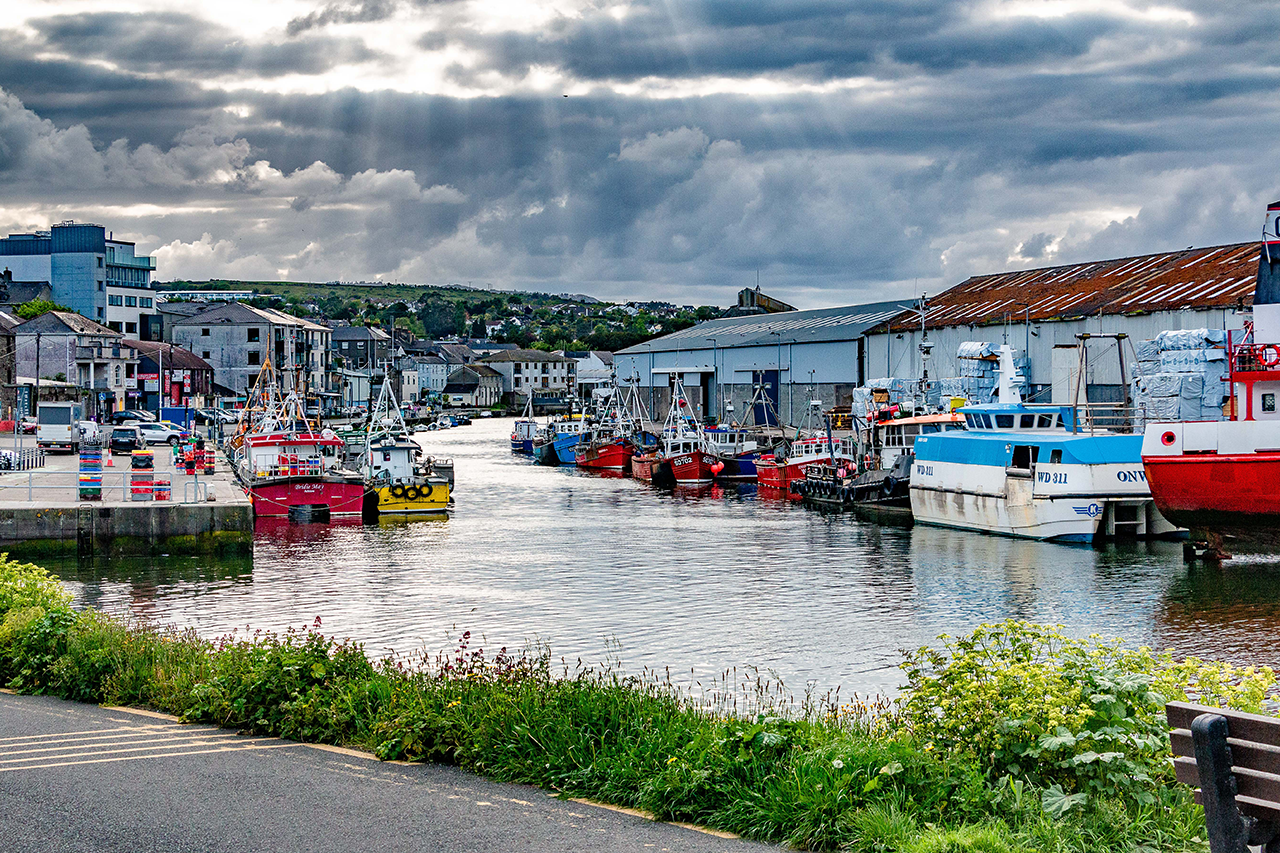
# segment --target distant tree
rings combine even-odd
[[[483,339],[487,334],[486,321],[483,315],[472,320],[471,327],[471,337]]]
[[[72,312],[69,307],[44,299],[36,299],[21,304],[15,310],[15,315],[24,320],[29,320],[52,311]]]

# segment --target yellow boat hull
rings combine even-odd
[[[447,511],[450,498],[450,487],[446,481],[418,486],[386,486],[377,488],[378,502],[378,511],[380,515],[428,513],[441,513]]]

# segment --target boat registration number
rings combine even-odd
[[[683,456],[677,458],[672,461],[672,466],[683,466],[692,464],[694,460],[689,456]]]
[[[916,474],[922,476],[933,476],[933,465],[916,464]]]
[[[1068,482],[1068,474],[1060,472],[1037,472],[1037,481],[1041,483],[1059,485],[1066,485]]]

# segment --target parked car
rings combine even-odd
[[[110,454],[123,453],[130,453],[135,450],[143,449],[148,445],[138,426],[130,425],[119,425],[112,428],[108,445]]]
[[[38,427],[38,422],[34,416],[27,415],[22,417],[20,421],[20,429],[22,434],[36,434]]]
[[[152,422],[156,420],[155,415],[144,410],[122,410],[112,414],[111,419],[113,424],[123,424],[129,421],[148,422]]]
[[[187,431],[170,423],[164,422],[137,422],[132,425],[137,428],[148,444],[168,443],[172,446],[175,446],[191,436]]]
[[[77,422],[77,427],[79,434],[79,442],[85,442],[96,443],[100,441],[102,433],[99,424],[93,421],[85,420]]]

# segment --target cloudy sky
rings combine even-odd
[[[23,231],[70,219],[100,222],[159,258],[158,278],[367,279],[483,285],[725,304],[759,278],[765,291],[803,307],[853,303],[947,287],[972,274],[1255,239],[1266,202],[1280,194],[1280,3],[1246,0],[335,0],[7,0],[0,29],[0,231]]]

